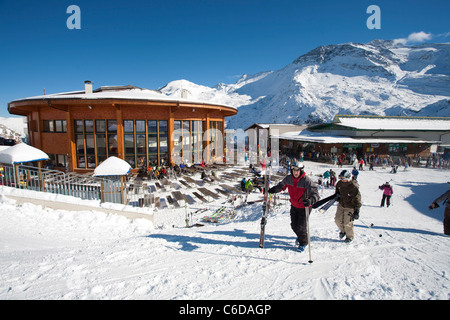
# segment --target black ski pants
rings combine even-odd
[[[304,208],[297,208],[293,206],[291,206],[290,214],[291,220],[291,227],[294,232],[297,236],[300,245],[302,245],[306,246],[308,243],[307,228],[306,213]]]
[[[443,227],[444,225],[444,234],[450,236],[450,208],[446,206],[444,216]]]
[[[385,203],[385,200],[388,208],[390,205],[390,200],[391,196],[389,195],[385,195],[383,194],[381,203],[381,207],[384,207]]]

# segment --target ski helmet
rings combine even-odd
[[[351,172],[347,170],[343,170],[339,175],[339,177],[340,179],[351,180],[352,176]]]
[[[302,175],[304,170],[304,166],[303,162],[297,161],[295,162],[291,165],[291,174],[293,174],[293,170],[300,170],[300,175]]]
[[[304,165],[303,162],[297,161],[298,162],[294,162],[291,166],[292,169],[297,170],[302,170],[304,169]]]

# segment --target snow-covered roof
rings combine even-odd
[[[333,135],[328,133],[320,132],[313,132],[305,129],[299,132],[288,132],[275,136],[271,137],[280,139],[302,141],[316,143],[356,143],[360,144],[365,143],[440,143],[440,141],[432,141],[412,138],[382,137],[377,138],[373,137],[361,137],[361,138],[345,136]]]
[[[294,128],[302,127],[302,125],[293,124],[285,123],[255,123],[253,124],[244,130],[245,131],[246,131],[252,128],[258,127],[262,129],[268,129],[272,127],[276,129],[281,128],[279,127],[289,128],[296,129]]]
[[[24,143],[20,143],[0,151],[0,163],[4,163],[11,164],[31,162],[43,160],[48,160],[49,158],[47,154],[39,149],[28,145]]]
[[[95,168],[94,172],[94,176],[116,176],[127,175],[131,169],[131,166],[125,161],[119,158],[112,156],[111,156],[104,161]]]
[[[337,115],[332,122],[342,126],[349,127],[361,130],[409,130],[418,131],[416,130],[425,131],[450,131],[450,118],[438,117],[440,118],[426,117],[390,117],[368,116],[343,116]]]
[[[83,99],[87,100],[104,99],[117,99],[140,100],[160,101],[192,103],[214,105],[218,105],[236,109],[235,107],[222,104],[178,97],[177,98],[169,96],[159,91],[131,86],[105,86],[95,90],[91,93],[87,93],[84,91],[77,91],[49,94],[24,98],[15,100],[15,101],[36,100],[59,99]]]

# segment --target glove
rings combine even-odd
[[[302,202],[305,207],[306,209],[306,207],[310,207],[312,204],[312,200],[308,198],[304,199],[302,199]]]
[[[272,194],[275,193],[276,193],[275,188],[276,187],[272,187],[268,189],[268,193]]]
[[[439,207],[439,205],[435,202],[433,202],[429,207],[430,210],[432,210]]]
[[[359,208],[355,208],[353,214],[353,219],[355,220],[359,219],[359,212],[360,212]]]

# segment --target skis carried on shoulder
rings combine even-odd
[[[339,197],[337,194],[335,197],[330,200],[319,209],[320,214],[321,213],[325,213],[338,199]]]
[[[332,195],[323,199],[321,199],[312,205],[312,208],[315,209],[319,208],[320,207],[329,201],[336,197],[336,193]]]
[[[339,195],[335,193],[335,194],[320,200],[315,203],[310,207],[314,209],[315,209],[319,208],[319,212],[322,213],[326,212],[339,198]]]

